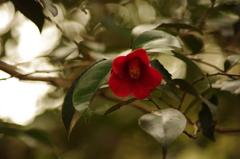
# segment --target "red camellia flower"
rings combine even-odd
[[[150,66],[150,62],[147,53],[144,49],[138,49],[133,51],[126,56],[121,56],[116,58],[113,62],[112,66],[111,75],[108,82],[109,84],[110,89],[114,92],[114,94],[118,96],[125,97],[131,94],[136,98],[138,99],[142,99],[148,96],[151,92],[151,90],[158,86],[161,83],[162,79],[162,75],[154,68]]]

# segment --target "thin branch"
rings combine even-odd
[[[182,104],[186,95],[186,92],[184,92],[182,97],[181,100],[181,101],[178,107],[178,110],[180,110],[182,106]]]
[[[190,59],[197,62],[207,65],[213,68],[214,68],[220,72],[224,72],[225,71],[221,69],[216,66],[204,61],[203,61],[200,59],[192,58],[188,58]]]
[[[99,95],[107,99],[114,101],[121,102],[125,102],[125,99],[124,98],[120,98],[110,94],[109,93],[101,92]],[[140,110],[141,111],[145,113],[150,113],[153,111],[151,110],[150,110],[145,107],[141,104],[139,104],[135,102],[134,103],[130,103],[127,105],[131,106],[135,107],[135,108]]]
[[[168,106],[172,108],[177,109],[177,108],[170,104],[162,98],[156,98],[160,100]]]
[[[152,102],[160,111],[161,109],[157,103],[149,96],[148,97],[148,101]]]
[[[192,85],[194,85],[199,82],[203,80],[207,77],[216,76],[218,75],[227,76],[230,78],[236,79],[233,77],[237,77],[240,78],[240,75],[235,74],[231,74],[219,72],[218,73],[212,74],[206,74],[206,76],[200,77],[200,78],[195,80],[195,81],[192,82]]]
[[[55,77],[45,77],[33,76],[27,75],[20,73],[19,69],[16,67],[12,65],[6,63],[2,61],[0,61],[0,70],[1,70],[9,74],[11,79],[13,77],[20,79],[19,80],[37,81],[47,82],[53,84],[51,85],[60,86],[66,88],[70,88],[70,87],[72,83],[71,81],[66,80]],[[5,79],[7,79],[6,77]],[[4,80],[3,78],[2,80]]]
[[[217,0],[213,0],[211,1],[212,3],[210,7],[210,8],[207,9],[204,13],[202,17],[197,25],[197,29],[198,27],[201,31],[202,30],[204,25],[205,25],[206,20],[209,16],[215,4],[215,1]]]
[[[119,109],[123,106],[127,105],[137,100],[136,98],[133,98],[129,99],[125,101],[119,103],[113,106],[106,111],[103,115],[104,116],[105,116]]]
[[[218,133],[227,134],[237,134],[235,133],[239,134],[238,133],[240,134],[240,129],[228,129],[219,127],[215,127],[215,131]]]
[[[188,137],[193,139],[197,139],[197,136],[196,135],[192,135],[187,132],[188,131],[184,131],[182,132],[188,136]]]
[[[33,72],[26,74],[23,75],[29,75],[39,73],[48,73],[57,72],[61,72],[69,69],[74,68],[81,66],[88,66],[93,62],[89,61],[81,61],[83,62],[75,63],[71,64],[58,69],[52,70],[37,70]]]

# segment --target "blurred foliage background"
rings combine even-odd
[[[119,0],[53,0],[51,4],[41,0],[44,5],[43,14],[35,14],[25,5],[20,4],[14,0],[10,1],[0,0],[0,64],[1,76],[0,87],[1,92],[0,159],[52,159],[56,158],[75,159],[148,159],[161,158],[161,147],[154,139],[139,128],[137,120],[144,112],[135,108],[133,104],[155,110],[155,106],[147,101],[136,101],[107,116],[102,116],[107,109],[123,99],[116,97],[106,88],[98,92],[91,105],[95,113],[90,123],[86,125],[83,119],[79,120],[72,132],[70,139],[67,138],[67,133],[61,120],[61,107],[64,96],[76,77],[92,63],[103,58],[114,58],[121,53],[130,52],[132,43],[135,37],[144,31],[157,28],[175,36],[181,41],[183,49],[181,52],[194,62],[207,74],[212,74],[220,72],[237,75],[233,79],[228,76],[212,76],[208,79],[214,84],[214,88],[210,89],[207,80],[199,82],[194,86],[202,96],[209,98],[214,94],[218,99],[218,109],[217,124],[215,134],[215,142],[208,139],[199,132],[196,140],[192,139],[183,133],[171,146],[167,158],[172,159],[210,159],[214,158],[223,159],[236,159],[240,158],[239,148],[240,110],[239,82],[229,89],[224,89],[224,84],[231,80],[239,81],[240,69],[239,65],[240,47],[240,1],[236,0]],[[173,78],[182,78],[191,83],[200,77],[193,69],[180,60],[172,56],[164,54],[152,54],[150,58],[157,58],[171,74]],[[201,103],[195,100],[192,95],[187,94],[182,105],[184,111],[190,103],[194,106],[187,112],[192,121],[198,121],[198,113],[201,109]],[[195,133],[192,125],[187,125],[186,130],[191,134]],[[165,102],[158,101],[162,108],[169,107]],[[164,97],[170,104],[177,104],[170,98]],[[23,120],[19,119],[30,113],[32,116]],[[186,28],[176,24],[187,24]],[[19,118],[14,118],[14,114],[20,116]],[[24,9],[29,13],[22,14]],[[37,10],[35,4],[32,9]],[[220,78],[223,82],[216,82]],[[5,108],[11,108],[5,112]],[[229,60],[229,56],[234,59]]]

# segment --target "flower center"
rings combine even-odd
[[[140,75],[140,66],[139,59],[138,58],[134,58],[128,62],[128,64],[129,74],[132,79],[138,79]]]

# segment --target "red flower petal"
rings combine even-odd
[[[139,99],[143,99],[147,97],[151,92],[150,89],[147,88],[143,86],[138,82],[135,84],[135,86],[132,91],[132,95],[136,98]]]
[[[143,49],[139,49],[135,50],[126,56],[125,60],[128,61],[136,57],[140,58],[140,59],[144,64],[149,65],[150,62],[148,56],[147,52]]]
[[[120,56],[118,57],[113,61],[112,68],[114,72],[122,77],[124,73],[124,69],[126,61],[125,58],[125,56]]]
[[[127,74],[124,78],[120,78],[115,72],[113,72],[109,79],[109,81],[108,81],[110,89],[114,92],[115,95],[122,97],[126,97],[130,95],[134,86],[135,85],[133,80],[129,79],[129,77]]]
[[[139,79],[140,80],[138,80],[140,84],[144,87],[148,88],[149,89],[153,89],[158,86],[161,82],[163,77],[162,76],[156,69],[150,66],[146,67],[143,67],[141,71],[142,75]]]
[[[138,49],[125,56],[121,56],[116,58],[113,62],[112,66],[111,75],[109,79],[109,85],[110,89],[114,92],[114,94],[118,96],[125,97],[131,94],[138,99],[143,99],[148,96],[151,92],[152,88],[153,89],[161,83],[162,79],[162,75],[155,69],[149,65],[150,62],[148,58],[147,52],[143,49]]]

